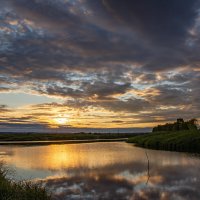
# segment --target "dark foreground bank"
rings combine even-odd
[[[80,140],[99,139],[109,139],[128,138],[139,134],[131,133],[104,133],[106,134],[98,133],[56,133],[52,134],[54,133],[0,133],[0,141],[46,141],[65,140]]]
[[[58,133],[54,134],[50,133],[0,133],[0,145],[40,145],[59,144],[63,144],[80,143],[101,142],[123,141],[125,141],[130,137],[136,136],[139,134],[133,133],[104,133],[106,134],[99,133],[101,134],[95,133],[72,133],[74,134],[66,133]]]
[[[152,149],[163,150],[176,151],[189,152],[196,153],[200,153],[200,130],[185,130],[187,131],[182,131],[162,132],[156,132],[134,137],[128,139],[127,142],[131,143],[135,143],[137,147],[138,146]]]
[[[37,184],[35,184],[31,182],[15,182],[6,178],[6,175],[8,171],[3,164],[0,164],[0,199],[3,200],[51,200],[51,198],[49,194],[48,196],[46,189],[43,187]]]

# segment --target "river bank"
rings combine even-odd
[[[41,140],[35,141],[0,141],[0,145],[32,145],[30,146],[35,145],[42,145],[59,144],[69,144],[80,143],[84,143],[101,142],[112,142],[127,141],[128,138],[117,138],[115,139],[89,139],[75,140],[77,139],[71,140],[53,140],[39,141]]]
[[[51,198],[49,194],[47,193],[46,189],[38,184],[33,183],[30,181],[25,181],[15,182],[7,178],[7,173],[9,173],[9,171],[1,162],[0,165],[0,199],[3,200],[37,200],[51,200]]]
[[[128,139],[127,142],[130,143],[134,143],[136,146],[143,147],[151,149],[162,150],[176,151],[181,152],[185,152],[200,153],[200,130],[188,130],[184,131],[180,131],[162,132],[158,132],[145,134],[140,136],[136,136]]]
[[[139,134],[133,133],[90,133],[0,133],[0,141],[43,141],[70,140],[80,140],[99,139],[108,139],[127,138],[132,137]]]
[[[133,137],[139,134],[131,133],[133,134],[127,133],[106,133],[104,134],[90,133],[42,133],[0,133],[0,145],[40,145],[59,144],[63,144],[80,143],[101,142],[126,141],[129,137]]]

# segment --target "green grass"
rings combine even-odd
[[[137,136],[130,138],[129,138],[127,142],[131,143],[135,143],[137,147],[138,146],[153,149],[165,150],[176,151],[191,152],[196,153],[200,153],[200,131],[198,130],[193,130],[187,131],[189,130],[185,131],[167,132],[158,132],[146,134],[141,136]]]
[[[47,192],[45,188],[38,184],[37,184],[30,182],[20,181],[22,182],[15,182],[6,178],[8,171],[6,167],[1,163],[0,164],[0,199],[3,200],[51,200],[51,197]]]
[[[59,133],[55,134],[49,133],[0,133],[0,141],[42,141],[61,140],[78,140],[97,139],[109,139],[126,138],[134,136],[132,134],[128,134],[118,133],[120,134],[115,133],[99,134],[81,133],[72,134],[68,133],[64,134]]]

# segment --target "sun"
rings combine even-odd
[[[57,123],[55,124],[64,125],[69,121],[67,117],[56,117],[55,119],[54,117],[54,121]]]

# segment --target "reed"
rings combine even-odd
[[[3,200],[50,200],[52,199],[50,194],[48,194],[48,193],[45,187],[44,187],[40,184],[34,183],[30,181],[24,181],[16,182],[12,180],[7,178],[7,176],[10,171],[6,166],[5,164],[1,162],[0,165],[0,199]]]

